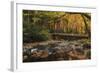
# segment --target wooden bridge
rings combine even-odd
[[[83,39],[87,39],[88,37],[88,35],[86,34],[73,34],[61,33],[51,33],[51,35],[54,40],[58,40],[62,39],[67,40],[72,40]]]

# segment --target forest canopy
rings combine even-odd
[[[50,11],[45,11],[29,10],[23,10],[23,37],[24,35],[23,40],[25,42],[40,41],[45,41],[51,39],[50,34],[53,33],[59,33],[74,34],[87,34],[90,38],[91,32],[91,13],[71,12],[66,12]]]

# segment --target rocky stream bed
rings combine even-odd
[[[91,45],[90,40],[89,42],[86,38],[86,40],[68,41],[56,41],[52,40],[44,42],[30,43],[24,43],[23,46],[23,60],[24,64],[26,62],[34,62],[49,61],[54,61],[69,60],[78,60],[91,59]]]

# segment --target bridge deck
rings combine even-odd
[[[79,39],[84,38],[88,38],[88,35],[86,34],[72,34],[60,33],[52,33],[50,34],[54,37],[52,38],[62,38],[66,39],[70,38]]]

